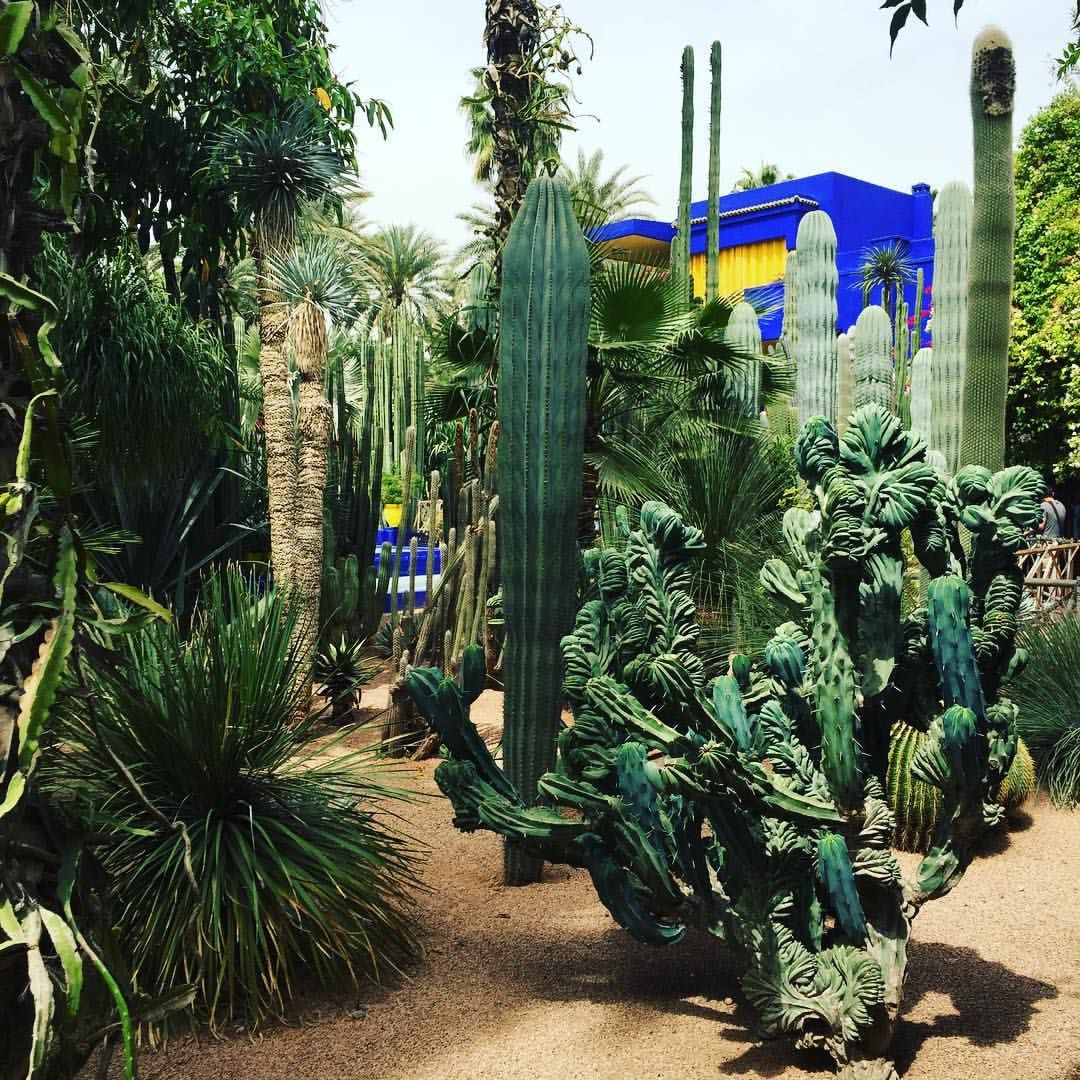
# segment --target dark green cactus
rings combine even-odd
[[[974,186],[968,287],[967,358],[964,380],[960,465],[979,465],[994,471],[1003,468],[1005,452],[1005,411],[1007,387],[1015,211],[1015,187],[1012,146],[1012,117],[1015,86],[1015,65],[1009,37],[996,28],[987,28],[975,39],[971,75],[971,101],[974,137]]]
[[[710,57],[711,81],[708,182],[708,201],[706,219],[706,276],[705,299],[709,301],[717,299],[720,295],[719,272],[719,215],[720,185],[720,128],[722,97],[722,49],[720,41],[714,41],[711,46]]]
[[[539,802],[533,807],[497,767],[467,721],[466,694],[434,670],[410,674],[410,688],[453,755],[435,774],[462,828],[491,828],[546,858],[586,867],[612,916],[640,940],[659,945],[679,942],[691,924],[729,940],[746,961],[743,989],[767,1029],[830,1052],[847,1076],[895,1076],[883,1055],[899,1015],[912,919],[923,903],[952,889],[970,861],[977,838],[998,813],[991,801],[1016,751],[1011,706],[997,691],[1022,657],[1012,644],[1007,608],[1014,594],[1003,570],[1039,513],[1040,480],[1028,470],[1007,470],[992,476],[968,470],[949,483],[926,463],[926,446],[879,405],[854,413],[843,439],[820,418],[807,425],[797,442],[796,462],[817,503],[817,513],[790,509],[783,523],[790,561],[770,560],[762,574],[764,587],[794,612],[766,647],[760,670],[735,657],[731,674],[710,681],[696,652],[698,629],[690,596],[690,563],[703,547],[702,534],[659,503],[647,503],[623,550],[588,551],[585,559],[590,590],[563,645],[564,691],[575,720],[558,735],[558,767],[538,780]],[[889,732],[898,719],[916,720],[925,730],[909,775],[933,787],[942,801],[930,845],[914,880],[906,880],[889,846],[895,823],[885,792]],[[898,573],[906,530],[931,578],[929,609],[901,619]],[[969,567],[957,535],[959,520],[976,527]]]
[[[690,206],[692,198],[693,163],[694,85],[694,53],[691,45],[683,49],[681,68],[682,90],[680,182],[675,236],[670,246],[670,279],[687,290],[685,300],[688,305],[692,298],[692,282],[690,276]]]
[[[572,627],[577,595],[576,517],[581,496],[586,398],[586,370],[589,309],[589,256],[564,184],[545,175],[531,182],[503,252],[499,347],[501,577],[506,639],[504,667],[505,701],[504,755],[508,777],[527,802],[535,797],[537,779],[552,766],[561,711],[560,638]],[[540,865],[523,858],[519,849],[507,847],[507,881],[520,884],[539,875]]]

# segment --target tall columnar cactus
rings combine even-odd
[[[690,208],[692,196],[694,101],[694,53],[691,45],[683,49],[681,68],[682,92],[680,182],[675,236],[672,241],[670,255],[670,278],[686,290],[686,303],[690,303],[692,286],[690,278]]]
[[[797,408],[800,423],[806,423],[811,417],[820,416],[834,423],[837,412],[837,361],[836,340],[838,271],[836,263],[837,239],[831,220],[824,211],[811,211],[802,218],[797,233],[798,260],[796,277],[795,320],[797,347]]]
[[[860,314],[856,322],[856,334],[854,352],[855,386],[854,391],[854,408],[870,404],[876,404],[895,412],[896,398],[893,359],[893,333],[888,314],[879,306],[867,306]]]
[[[477,686],[466,661],[459,686],[434,669],[413,671],[408,683],[422,711],[442,734],[450,758],[435,773],[462,829],[488,828],[587,871],[612,916],[641,941],[675,945],[692,923],[733,943],[746,961],[742,987],[767,1030],[832,1053],[845,1079],[896,1080],[885,1055],[900,1009],[912,920],[925,902],[949,892],[970,862],[979,834],[1001,814],[992,801],[1015,751],[1014,708],[997,693],[1001,681],[1023,658],[1012,642],[1018,600],[1008,568],[1039,510],[1040,480],[1030,469],[965,470],[950,485],[925,462],[926,446],[878,405],[857,409],[841,444],[831,424],[815,418],[798,437],[795,463],[814,495],[817,513],[792,507],[783,521],[790,558],[765,562],[761,583],[793,613],[766,646],[761,670],[735,656],[731,674],[709,680],[697,650],[689,564],[704,546],[702,534],[660,503],[647,503],[624,548],[587,552],[590,593],[563,645],[564,689],[575,720],[558,735],[559,767],[540,779],[541,804],[529,807],[465,718]],[[926,731],[910,774],[938,790],[942,801],[931,845],[914,878],[908,881],[889,847],[895,821],[884,791],[889,730],[901,718]],[[900,619],[901,537],[908,531],[931,578],[926,609]],[[957,537],[958,517],[974,535],[970,567]]]
[[[942,454],[946,470],[953,475],[960,466],[960,446],[964,413],[964,386],[967,361],[968,311],[968,274],[972,212],[971,194],[965,183],[953,182],[945,185],[938,194],[934,223],[934,265],[932,339],[934,376],[932,393],[930,447]]]
[[[752,305],[745,301],[739,301],[730,315],[727,327],[727,338],[732,345],[739,350],[745,366],[736,387],[741,408],[747,417],[758,418],[760,407],[762,338],[758,316]]]
[[[964,415],[960,459],[961,465],[974,464],[996,471],[1004,464],[1005,425],[1011,288],[1012,284],[1015,200],[1012,142],[1012,116],[1015,85],[1015,66],[1009,37],[996,28],[987,28],[975,40],[972,59],[971,96],[974,139],[974,190],[968,290],[967,364],[964,385]]]
[[[577,593],[576,519],[581,496],[586,397],[587,336],[589,315],[589,255],[563,182],[545,176],[532,180],[504,248],[500,308],[499,360],[501,575],[506,638],[505,655],[504,754],[508,779],[527,801],[534,799],[538,777],[554,763],[554,740],[561,716],[560,639],[572,625]],[[540,863],[508,845],[505,876],[510,884],[539,879]]]
[[[797,339],[798,250],[791,250],[786,254],[784,277],[784,304],[782,316],[781,340],[790,360],[797,365],[798,360]]]
[[[846,430],[847,420],[854,408],[855,398],[855,384],[854,347],[853,335],[841,332],[837,339],[837,387],[838,430],[841,435]]]
[[[720,184],[720,128],[722,97],[721,81],[722,69],[722,50],[720,41],[713,41],[710,53],[711,82],[707,220],[706,237],[706,282],[705,297],[707,301],[717,299],[720,295],[719,272],[719,214]]]
[[[910,417],[910,431],[931,446],[933,423],[933,400],[935,352],[927,346],[917,351],[911,363]]]

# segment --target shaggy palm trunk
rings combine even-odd
[[[495,186],[497,255],[496,280],[501,279],[501,253],[513,219],[523,199],[529,180],[525,164],[531,159],[532,127],[522,115],[531,89],[528,71],[528,58],[536,44],[539,31],[539,7],[533,0],[486,0],[484,41],[487,48],[487,78],[492,91],[494,157],[496,168]]]
[[[290,339],[300,378],[298,420],[299,447],[293,488],[294,502],[291,512],[293,550],[290,561],[289,584],[299,596],[302,613],[297,629],[301,657],[310,658],[316,650],[319,625],[318,618],[323,566],[323,497],[327,479],[329,438],[331,429],[331,407],[324,393],[324,372],[329,349],[325,312],[307,299],[292,311],[290,319]],[[304,663],[302,704],[306,707],[311,692],[311,666]]]
[[[266,263],[267,247],[263,242],[257,255],[259,274],[259,300],[258,315],[260,346],[259,357],[263,401],[262,410],[266,459],[271,565],[275,579],[283,582],[291,579],[291,562],[295,547],[293,531],[297,468],[295,425],[286,354],[289,317],[282,304],[280,294],[270,279]]]

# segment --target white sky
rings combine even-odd
[[[687,43],[696,48],[695,200],[706,196],[710,44],[717,37],[724,45],[721,190],[728,191],[743,167],[770,160],[798,176],[834,170],[907,191],[919,179],[938,187],[950,179],[970,180],[969,43],[984,24],[997,23],[1012,37],[1018,66],[1016,129],[1055,94],[1051,63],[1069,36],[1069,0],[967,0],[954,28],[949,0],[930,0],[928,28],[912,17],[899,38],[891,62],[888,53],[888,14],[870,0],[567,0],[562,6],[595,40],[595,56],[575,83],[579,104],[578,130],[564,138],[564,157],[573,161],[578,147],[604,150],[605,172],[625,163],[658,201],[654,216],[673,219],[679,171],[681,49]],[[463,147],[467,128],[456,101],[471,88],[467,69],[484,63],[482,0],[327,0],[336,71],[363,94],[388,100],[396,123],[386,143],[359,121],[361,179],[375,195],[363,206],[366,218],[385,223],[416,223],[455,247],[469,237],[455,216],[479,197]]]

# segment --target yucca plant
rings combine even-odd
[[[157,624],[123,643],[126,666],[81,664],[82,693],[68,699],[61,736],[68,752],[57,756],[48,782],[69,797],[90,828],[110,838],[104,861],[113,881],[122,942],[131,955],[133,980],[146,985],[198,984],[197,1009],[213,1024],[237,1018],[253,1024],[283,1011],[297,973],[308,969],[325,984],[377,975],[416,946],[409,910],[413,848],[388,822],[385,806],[396,794],[378,781],[356,754],[339,755],[323,740],[315,745],[314,717],[297,722],[298,670],[307,660],[296,652],[298,606],[274,591],[257,598],[240,572],[232,570],[208,581],[186,639],[171,624]]]
[[[1016,681],[1012,690],[1020,710],[1017,722],[1018,731],[1028,745],[1037,762],[1040,785],[1045,785],[1052,801],[1058,806],[1075,807],[1080,803],[1080,617],[1066,616],[1059,620],[1038,625],[1027,632],[1024,643],[1030,657],[1028,665]]]

